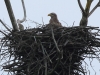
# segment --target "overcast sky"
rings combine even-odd
[[[81,11],[78,5],[77,0],[24,0],[27,14],[27,20],[32,20],[41,24],[43,24],[44,21],[44,24],[48,24],[49,22],[50,17],[47,16],[49,13],[54,12],[57,14],[59,20],[62,24],[63,26],[67,26],[68,23],[68,26],[72,26],[74,21],[75,21],[75,24],[73,25],[78,26],[79,24],[79,22],[81,18]],[[23,12],[21,0],[10,0],[11,2],[11,3],[16,20],[17,19],[22,19],[23,17]],[[0,0],[0,19],[1,19],[8,25],[12,28],[12,27],[9,17],[4,1],[5,0]],[[100,9],[98,6],[98,8],[89,18],[88,26],[92,26],[99,27],[100,25],[100,19],[99,15],[100,13]],[[99,75],[100,73],[100,68],[99,64],[100,65],[98,60],[94,60],[92,63],[93,66],[97,73],[96,75]],[[36,24],[32,23],[30,22],[32,21],[28,21],[23,23],[24,27],[36,27]],[[99,0],[94,0],[92,4],[91,10],[92,9]],[[95,73],[90,66],[91,74],[89,75],[95,75]],[[81,0],[83,5],[84,7],[86,3],[86,0]],[[0,22],[0,29],[5,29],[2,25]],[[86,61],[88,63],[90,63],[87,58]],[[42,23],[42,19],[43,17],[43,21]],[[6,74],[7,73],[3,74],[6,75]]]

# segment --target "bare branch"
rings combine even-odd
[[[45,67],[45,75],[47,75],[47,58],[44,57],[46,57],[45,49],[44,48],[41,42],[40,42],[43,52],[43,57],[45,58],[44,63]]]
[[[100,4],[100,0],[99,1],[96,5],[91,11],[88,16],[89,17],[97,8]]]
[[[6,7],[8,11],[9,16],[12,24],[13,28],[14,31],[18,31],[17,23],[16,22],[15,17],[13,13],[12,7],[10,1],[11,0],[4,0],[6,5]]]
[[[25,5],[23,0],[21,0],[23,8],[24,14],[24,16],[22,20],[19,20],[20,22],[21,23],[25,21],[26,19],[26,12]]]
[[[26,10],[25,5],[23,0],[21,0],[23,8],[24,14],[24,16],[22,20],[20,20],[20,23],[24,22],[26,19]]]
[[[80,1],[81,0],[78,0],[78,4],[83,14],[85,14],[85,11]]]
[[[88,17],[91,4],[93,0],[87,0],[87,1],[84,12],[86,12],[82,14],[82,18],[80,22],[80,26],[87,26],[88,22]],[[79,1],[81,0],[77,0]]]
[[[44,26],[44,24],[43,17],[42,18],[42,22]]]
[[[58,53],[60,54],[60,49],[59,49],[56,41],[54,36],[53,29],[52,27],[51,29],[52,33],[52,37],[55,45]]]
[[[0,20],[0,21],[7,30],[11,32],[11,31],[1,19]]]
[[[25,21],[26,19],[26,11],[25,7],[24,2],[25,1],[21,0],[23,8],[24,14],[24,16],[22,20],[17,19],[17,21],[19,28],[20,31],[25,29],[24,28],[24,27],[21,23]]]
[[[87,0],[87,4],[86,5],[85,10],[87,17],[89,15],[90,7],[93,1],[94,0]]]
[[[3,34],[7,37],[9,37],[7,34],[0,30],[1,33]]]

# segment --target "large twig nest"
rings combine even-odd
[[[99,30],[95,27],[56,27],[49,27],[45,26],[47,27],[35,28],[26,30],[19,32],[10,33],[7,37],[2,40],[4,40],[3,45],[8,48],[7,50],[11,57],[12,55],[14,59],[12,63],[7,65],[3,65],[3,69],[7,70],[16,74],[17,75],[55,75],[78,75],[81,73],[85,75],[85,71],[82,67],[81,65],[83,60],[86,59],[82,56],[90,54],[95,55],[96,53],[94,48],[92,47],[100,47],[100,39],[97,38],[98,32]],[[90,30],[96,30],[96,34],[94,31],[94,33]]]

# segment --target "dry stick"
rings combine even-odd
[[[2,42],[3,38],[1,41],[2,43],[0,49],[0,53],[1,52],[3,45],[6,41],[5,39],[3,42]],[[10,37],[2,31],[0,29],[0,32],[6,36],[6,37]],[[0,57],[1,58],[1,54]],[[3,58],[3,57],[2,56],[2,58]],[[2,60],[3,59],[1,59],[1,60]]]
[[[41,42],[40,42],[43,52],[43,56],[45,59],[44,60],[45,70],[45,74],[43,75],[47,75],[47,58],[44,57],[46,57],[45,50]]]
[[[73,27],[75,22],[74,20],[72,27]]]
[[[43,17],[42,18],[42,22],[44,26],[44,24]]]
[[[47,57],[51,63],[52,63],[52,61],[49,56],[48,54],[42,45],[40,41],[41,46],[43,49],[45,53],[44,52],[45,56],[45,60]],[[34,36],[35,41],[37,44],[36,38],[35,37],[37,36]],[[41,37],[41,36],[40,35],[40,37]],[[47,56],[46,55],[47,53]]]
[[[53,29],[51,26],[52,37],[55,45],[57,49],[58,55],[59,53],[59,58],[57,62],[57,63],[52,71],[47,74],[50,75],[54,72],[58,65],[60,61],[61,57],[60,49],[59,49],[56,41],[54,36]]]
[[[8,11],[9,16],[12,24],[13,28],[14,31],[18,31],[17,23],[16,22],[15,17],[13,13],[12,7],[10,1],[11,0],[4,0],[6,5],[6,7]]]
[[[57,51],[60,55],[60,49],[59,49],[56,41],[54,36],[53,29],[51,26],[52,36],[53,40],[55,45],[57,49]]]
[[[0,29],[0,32],[6,36],[6,37],[10,37],[2,31]]]
[[[11,32],[11,31],[1,19],[0,20],[0,21],[7,30]]]
[[[68,27],[68,25],[65,21],[61,20],[67,25]]]

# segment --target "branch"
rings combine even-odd
[[[0,21],[7,30],[11,32],[11,31],[1,19],[0,20]]]
[[[81,0],[78,0],[78,4],[83,14],[85,14],[85,11],[80,1]]]
[[[80,22],[80,26],[87,26],[88,22],[88,17],[91,4],[93,0],[87,0],[86,6],[84,11],[82,15],[82,18]],[[80,5],[79,5],[82,10],[82,7],[80,3],[80,0],[78,0],[78,1]]]
[[[6,5],[6,7],[8,11],[9,16],[12,24],[13,28],[14,31],[18,31],[17,23],[16,22],[15,17],[13,13],[12,7],[10,1],[11,0],[4,0]]]
[[[60,49],[59,49],[56,41],[54,36],[53,29],[51,26],[52,38],[53,40],[57,50],[59,59],[58,60],[56,64],[51,72],[48,72],[48,75],[52,75],[52,74],[58,66],[60,62],[61,58],[61,53]]]
[[[51,26],[52,36],[53,40],[56,47],[58,53],[60,54],[60,49],[59,49],[56,41],[54,36],[53,29]]]
[[[47,75],[47,58],[44,57],[46,57],[45,49],[44,48],[41,42],[40,41],[41,48],[42,46],[43,54],[43,58],[45,58],[44,60],[45,70],[45,74],[43,75]]]
[[[89,17],[97,8],[100,4],[100,0],[99,1],[96,5],[91,11],[88,16]]]
[[[86,5],[85,10],[87,17],[89,15],[90,7],[93,1],[94,0],[87,0],[87,4]]]
[[[26,19],[26,11],[25,7],[24,2],[25,1],[21,0],[22,2],[23,9],[24,13],[24,16],[22,20],[17,19],[17,22],[19,26],[19,30],[22,31],[20,30],[24,30],[24,27],[21,23],[25,21]]]
[[[21,0],[23,8],[24,14],[24,16],[22,20],[20,20],[20,23],[24,22],[26,19],[26,10],[25,5],[23,0]]]
[[[7,34],[0,30],[1,33],[3,34],[7,37],[9,37]]]

